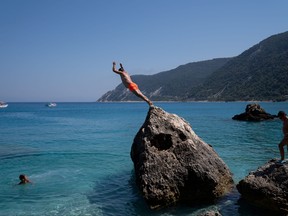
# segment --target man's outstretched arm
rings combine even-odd
[[[116,62],[113,62],[113,64],[112,71],[119,74],[122,74],[122,72],[116,69]]]

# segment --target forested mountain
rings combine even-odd
[[[255,45],[230,61],[222,67],[209,76],[202,85],[192,89],[188,98],[188,100],[227,100],[284,100],[288,100],[288,32],[272,36]]]
[[[190,101],[206,100],[215,101],[252,100],[288,100],[288,32],[284,32],[270,37],[255,45],[238,56],[231,58],[223,58],[191,63],[184,65],[172,70],[148,76],[140,75],[131,76],[132,78],[139,86],[142,92],[152,100],[155,101],[159,100]],[[97,101],[117,101],[140,100],[121,84],[113,90],[106,93]]]

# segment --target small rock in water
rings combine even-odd
[[[234,116],[232,119],[234,120],[247,121],[256,121],[269,120],[273,119],[277,117],[276,115],[272,115],[268,113],[266,113],[264,109],[259,106],[261,105],[253,103],[255,104],[248,104],[246,107],[245,112]]]

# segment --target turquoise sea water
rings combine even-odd
[[[60,103],[54,108],[45,107],[45,103],[10,103],[8,108],[0,110],[0,215],[6,216],[15,215],[87,215],[103,216],[110,215],[129,215],[176,216],[195,215],[205,209],[218,209],[222,215],[265,215],[266,213],[243,202],[236,190],[218,201],[214,205],[190,207],[181,205],[158,211],[149,210],[139,194],[134,182],[133,164],[130,158],[130,150],[134,137],[144,121],[149,107],[144,103]],[[281,131],[282,125],[280,120],[253,123],[235,121],[231,119],[234,115],[244,112],[247,102],[219,103],[194,103],[158,103],[154,104],[169,112],[177,114],[188,121],[197,135],[207,143],[211,144],[219,155],[229,167],[234,175],[235,184],[247,175],[247,174],[272,158],[279,158],[278,144],[282,137]],[[259,104],[269,113],[277,114],[279,110],[288,111],[288,103],[274,103],[264,102]],[[28,175],[33,184],[18,185],[18,176],[22,173]]]

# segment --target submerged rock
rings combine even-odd
[[[275,212],[283,213],[288,216],[288,163],[280,164],[274,158],[256,170],[257,171],[252,172],[237,184],[237,190],[241,193],[242,197],[250,203],[264,209],[268,209]]]
[[[209,210],[211,211],[207,211],[197,215],[198,216],[222,216],[218,210]]]
[[[261,108],[259,104],[255,104],[256,103],[252,104],[248,104],[246,107],[245,112],[238,115],[236,115],[232,118],[233,120],[250,121],[256,121],[269,120],[273,119],[277,117],[276,115],[272,115],[266,112],[263,108]]]
[[[136,135],[131,150],[131,157],[134,163],[136,182],[145,200],[152,209],[168,206],[177,202],[184,202],[189,204],[204,203],[211,202],[223,195],[230,190],[233,184],[232,175],[230,171],[224,162],[217,154],[212,147],[199,138],[194,132],[189,124],[185,120],[174,114],[168,113],[157,107],[151,107],[144,123]]]

